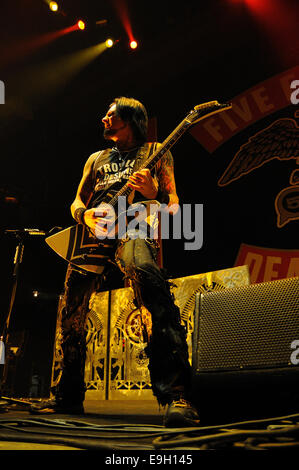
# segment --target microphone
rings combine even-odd
[[[13,235],[17,236],[24,235],[45,236],[46,234],[46,232],[42,230],[33,228],[27,228],[23,229],[6,229],[4,233],[8,235]]]

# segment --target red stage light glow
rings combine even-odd
[[[282,61],[287,64],[289,55],[288,51],[294,50],[299,47],[298,34],[298,26],[296,20],[297,17],[295,8],[288,5],[282,0],[243,0],[249,11],[255,19],[259,22],[266,33],[271,39]]]
[[[134,38],[131,25],[129,18],[128,9],[127,5],[126,0],[113,0],[113,4],[116,11],[129,38],[130,43],[134,41],[135,41]]]
[[[274,2],[270,0],[244,0],[248,7],[249,8],[256,12],[258,14],[265,14],[270,13],[271,15],[271,7],[273,7],[273,2],[275,5],[275,0],[274,1]]]
[[[21,42],[17,42],[14,44],[12,44],[5,54],[1,54],[0,62],[2,67],[8,66],[10,64],[17,61],[18,59],[29,55],[40,48],[54,41],[60,37],[70,33],[79,29],[77,23],[75,25],[56,31],[48,33],[35,37],[30,38]]]

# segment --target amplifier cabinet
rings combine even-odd
[[[193,400],[199,407],[203,420],[234,420],[279,416],[299,412],[299,397],[298,388],[299,366],[299,277],[297,277],[199,294],[195,297],[194,328],[192,342]]]
[[[205,293],[197,294],[195,302],[193,348],[193,367],[196,372],[224,370],[232,370],[256,368],[292,366],[292,346],[299,338],[299,277],[279,280]]]

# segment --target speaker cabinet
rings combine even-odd
[[[299,277],[291,278],[200,294],[195,299],[192,365],[194,381],[195,396],[208,400],[212,409],[216,406],[222,409],[229,404],[235,409],[237,402],[244,408],[249,406],[255,413],[259,407],[263,414],[267,408],[270,413],[285,409],[279,405],[293,405],[299,409],[299,402],[296,393],[299,375],[298,361],[299,357]]]

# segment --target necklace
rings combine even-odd
[[[119,150],[117,146],[116,146],[112,149],[117,152],[119,164],[123,167],[124,167],[125,163],[133,152],[136,152],[140,147],[141,146],[137,146],[132,148],[128,150]]]
[[[124,154],[128,154],[134,151],[135,151],[141,147],[139,146],[137,146],[127,150],[121,150],[116,146],[112,148],[114,149],[113,150],[117,151],[120,155]]]

